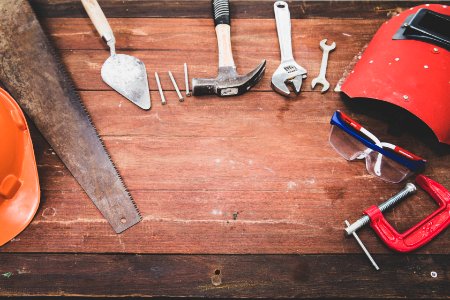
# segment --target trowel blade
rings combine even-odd
[[[102,79],[112,88],[141,108],[147,110],[151,108],[151,103],[146,70],[144,63],[138,59],[132,56],[123,54],[116,54],[109,57],[102,66],[101,73]]]

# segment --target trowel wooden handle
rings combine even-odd
[[[81,0],[82,3],[88,15],[101,37],[107,42],[113,40],[114,42],[114,37],[113,32],[101,8],[96,0]]]

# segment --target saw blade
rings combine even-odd
[[[16,1],[0,1],[0,80],[31,119],[72,174],[116,232],[119,233],[141,221],[141,217],[135,204],[110,158],[78,95],[73,87],[72,82],[56,55],[28,2],[24,0]]]

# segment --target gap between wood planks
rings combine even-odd
[[[9,276],[0,276],[0,293],[4,296],[47,295],[60,296],[76,295],[81,296],[153,296],[228,297],[247,297],[354,298],[366,298],[369,290],[371,298],[397,297],[437,299],[446,298],[449,293],[448,278],[450,274],[448,268],[449,258],[445,255],[377,255],[376,259],[382,268],[378,273],[374,271],[363,255],[178,255],[92,254],[28,254],[18,253],[12,254],[2,253],[0,257],[1,271]]]

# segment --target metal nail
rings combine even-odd
[[[184,101],[184,99],[180,91],[173,75],[171,71],[168,71],[168,73],[174,87],[179,98],[179,101],[182,102]]]
[[[191,94],[189,90],[189,83],[188,74],[187,65],[188,64],[184,63],[184,68],[185,82],[186,96],[191,96]]]
[[[161,99],[161,103],[164,105],[166,104],[166,100],[164,96],[160,81],[159,77],[157,72],[155,72],[155,77],[158,88],[160,95]]]

